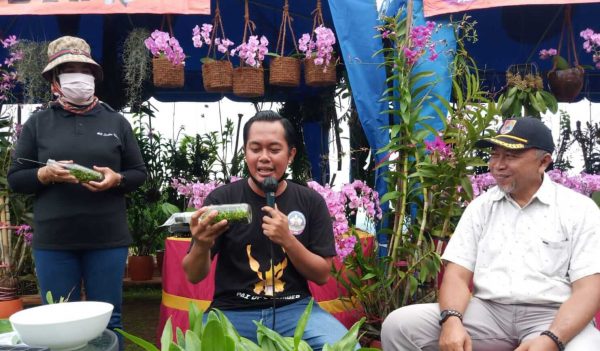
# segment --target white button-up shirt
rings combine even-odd
[[[546,174],[541,186],[528,204],[521,208],[511,197],[495,187],[475,199],[466,209],[442,257],[444,260],[458,264],[473,272],[474,296],[505,304],[522,303],[563,303],[571,294],[571,283],[586,276],[600,272],[600,208],[589,198],[554,182]]]

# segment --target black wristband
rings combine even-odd
[[[559,351],[564,351],[565,349],[565,347],[561,340],[552,332],[550,330],[546,330],[540,333],[542,334],[539,335],[544,335],[550,338],[555,343],[558,348]]]

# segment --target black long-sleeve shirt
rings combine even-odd
[[[34,224],[33,247],[39,249],[89,249],[128,246],[132,241],[127,225],[124,194],[139,187],[146,180],[146,169],[138,146],[129,123],[123,116],[100,102],[96,107],[84,115],[76,115],[64,110],[59,106],[53,106],[31,116],[24,125],[16,146],[8,176],[9,187],[15,192],[35,194],[34,207]],[[31,162],[17,160],[23,158],[44,162],[50,159],[59,160],[71,160],[75,163],[91,168],[95,166],[108,167],[114,171],[123,174],[126,180],[122,186],[98,192],[91,192],[80,184],[60,183],[43,185],[36,176],[39,166]]]

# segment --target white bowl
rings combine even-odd
[[[52,350],[59,350],[63,351],[77,349],[85,346],[88,342],[101,335],[108,325],[113,308],[112,304],[103,302],[85,301],[69,302],[45,305],[23,310],[12,315],[9,319],[14,329],[19,335],[23,343],[35,347],[48,347]]]

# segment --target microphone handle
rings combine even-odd
[[[274,208],[275,206],[275,193],[273,192],[268,192],[267,194],[266,192],[266,196],[267,204],[268,206]]]

